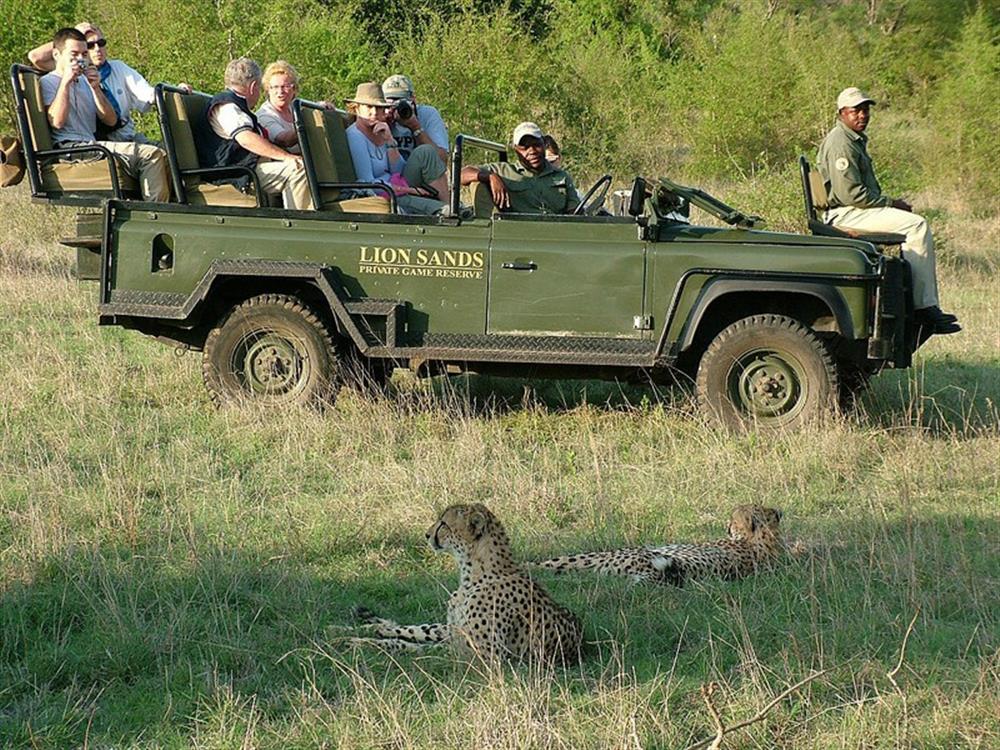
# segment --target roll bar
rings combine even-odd
[[[463,152],[466,144],[497,152],[499,161],[506,162],[507,158],[506,145],[465,134],[458,134],[455,139],[451,165],[451,182],[450,211],[452,216],[460,216],[460,177],[463,165]]]

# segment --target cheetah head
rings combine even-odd
[[[779,533],[779,525],[783,514],[779,509],[755,505],[740,505],[733,510],[728,528],[729,537],[734,540],[739,539],[748,540],[764,533],[777,537]]]
[[[486,506],[477,503],[452,505],[444,510],[437,521],[426,533],[429,544],[434,550],[448,552],[460,559],[469,559],[479,556],[485,548],[490,546],[507,548],[508,544],[506,535],[500,522]]]

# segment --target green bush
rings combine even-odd
[[[1000,107],[997,102],[997,95],[1000,90],[1000,28],[989,19],[981,6],[976,12],[968,17],[955,44],[946,57],[946,73],[939,85],[931,109],[931,119],[937,146],[927,164],[926,180],[929,184],[958,186],[976,211],[993,214],[1000,212],[1000,172],[996,169],[1000,156]]]
[[[535,120],[544,124],[553,108],[552,62],[520,25],[515,15],[503,9],[490,14],[463,13],[448,19],[432,19],[423,30],[423,37],[412,34],[400,39],[389,56],[384,72],[405,72],[413,79],[418,98],[440,108],[453,136],[462,131],[503,142],[508,139],[514,126],[522,120]]]

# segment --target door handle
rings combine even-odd
[[[537,269],[537,264],[532,261],[527,262],[505,262],[501,264],[503,269],[519,271],[533,271]]]

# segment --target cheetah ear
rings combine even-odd
[[[478,541],[482,536],[487,524],[487,520],[484,513],[477,509],[473,508],[469,514],[468,519],[468,526],[474,541]]]

